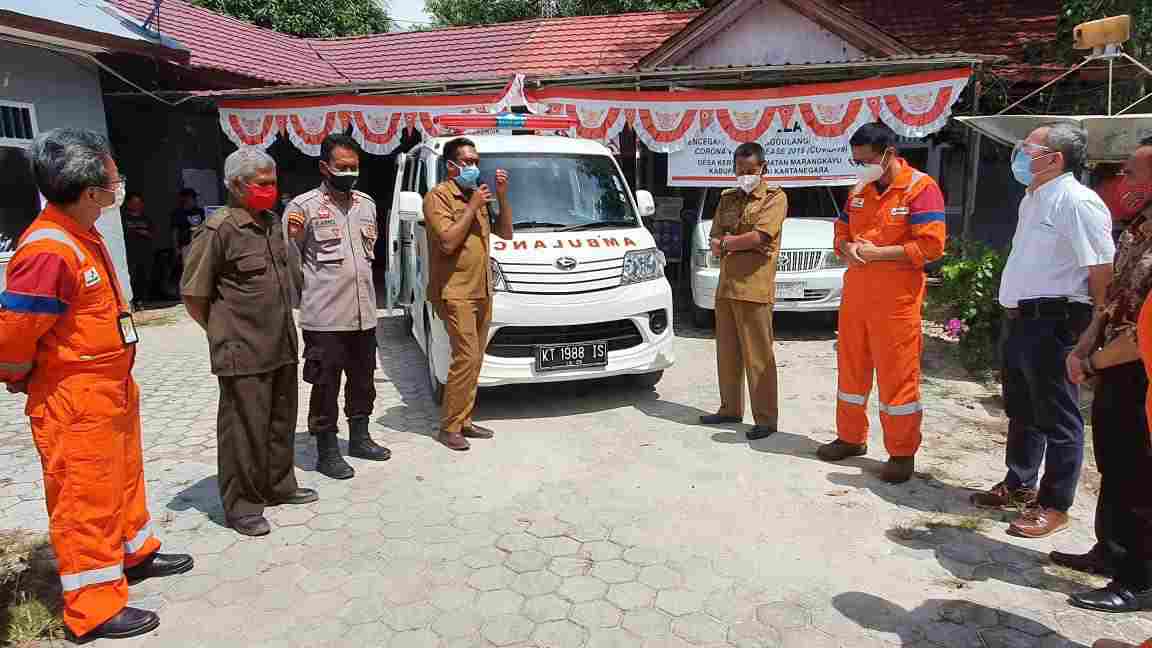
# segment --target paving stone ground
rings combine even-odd
[[[875,419],[870,455],[833,466],[813,457],[816,446],[832,438],[835,384],[834,332],[795,317],[780,326],[781,432],[750,445],[741,426],[705,429],[695,419],[717,406],[712,334],[678,325],[678,362],[654,391],[630,387],[626,382],[526,386],[483,393],[478,413],[498,436],[453,454],[434,442],[436,408],[429,397],[422,355],[396,318],[382,318],[374,434],[394,451],[384,465],[352,460],[358,476],[344,483],[318,477],[301,409],[297,453],[300,482],[321,492],[316,505],[271,509],[272,535],[248,540],[223,527],[215,479],[216,383],[208,369],[206,342],[194,324],[177,314],[174,322],[144,328],[136,377],[142,387],[146,472],[153,514],[167,549],[195,554],[196,570],[184,576],[147,582],[132,589],[132,604],[160,611],[163,625],[149,636],[109,646],[314,646],[614,648],[887,646],[968,648],[1086,646],[1101,635],[1138,641],[1152,636],[1152,618],[1144,615],[1116,617],[1077,611],[1066,605],[1065,594],[1093,582],[1046,565],[1047,551],[1090,547],[1094,495],[1087,489],[1076,502],[1074,528],[1047,541],[1026,541],[1006,535],[1003,515],[970,508],[968,489],[993,483],[1001,477],[1004,419],[987,387],[959,377],[935,352],[925,362],[926,437],[915,480],[903,486],[887,486],[874,475],[885,456]],[[0,513],[5,528],[46,528],[38,462],[17,397],[0,399]]]

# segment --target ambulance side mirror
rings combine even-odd
[[[656,208],[653,196],[648,190],[636,190],[636,198],[637,206],[639,210],[641,218],[651,218],[656,212]]]
[[[400,193],[398,203],[398,211],[400,220],[410,222],[419,222],[423,221],[423,212],[422,214],[423,201],[420,195],[415,192],[405,191]]]

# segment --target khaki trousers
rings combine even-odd
[[[452,357],[441,405],[441,431],[456,433],[471,425],[476,401],[478,379],[487,342],[492,310],[491,299],[447,300],[436,303],[435,307],[438,315],[444,323],[449,337]]]
[[[716,329],[717,365],[721,402],[718,414],[722,416],[742,417],[744,413],[744,384],[746,376],[755,424],[775,428],[778,422],[778,399],[777,370],[773,348],[773,304],[717,298],[715,307]]]

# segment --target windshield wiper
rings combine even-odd
[[[610,228],[631,227],[637,227],[638,225],[635,221],[619,219],[615,220],[595,221],[566,227],[558,231],[561,232],[576,231],[601,227]]]
[[[562,223],[545,222],[529,221],[513,222],[513,229],[530,228],[542,228],[546,227],[557,228],[562,228],[566,225]]]

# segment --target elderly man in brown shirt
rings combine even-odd
[[[1067,359],[1068,380],[1077,384],[1089,379],[1095,379],[1092,419],[1093,446],[1101,481],[1095,521],[1096,545],[1085,554],[1051,552],[1050,557],[1054,563],[1077,570],[1115,576],[1115,582],[1103,589],[1074,594],[1069,598],[1074,606],[1108,612],[1131,612],[1152,609],[1152,556],[1148,530],[1152,525],[1152,497],[1148,496],[1147,475],[1152,468],[1147,417],[1145,409],[1148,381],[1136,341],[1136,326],[1142,306],[1152,290],[1152,204],[1146,204],[1119,238],[1106,303],[1097,308],[1093,321]],[[1152,138],[1144,139],[1126,164],[1124,182],[1139,186],[1152,182]]]
[[[292,313],[293,295],[288,250],[278,216],[271,211],[278,197],[275,161],[261,150],[242,149],[228,156],[224,168],[230,205],[213,213],[197,233],[187,254],[181,290],[189,314],[208,334],[212,372],[218,376],[220,391],[217,428],[219,488],[228,525],[243,535],[258,536],[269,534],[271,526],[263,516],[265,506],[316,502],[316,491],[298,487],[294,471],[294,442],[298,403],[297,338]]]
[[[724,191],[717,207],[710,234],[712,253],[721,258],[721,273],[716,295],[716,328],[717,364],[721,402],[717,414],[701,416],[701,423],[708,425],[742,422],[744,413],[744,382],[747,377],[755,425],[745,434],[749,440],[761,439],[775,433],[778,422],[777,370],[773,348],[773,312],[775,296],[775,281],[782,226],[787,213],[787,198],[783,191],[764,182],[765,161],[763,148],[754,141],[738,146],[733,156],[738,187]]]
[[[491,228],[487,203],[491,196],[489,186],[479,183],[479,155],[473,142],[465,138],[456,138],[444,146],[448,178],[425,195],[423,209],[428,239],[429,269],[427,297],[447,330],[452,352],[452,359],[441,405],[440,442],[450,449],[461,451],[470,449],[468,438],[492,438],[492,432],[474,424],[473,420],[478,380],[487,343],[492,305],[489,240]],[[513,237],[512,211],[507,199],[508,175],[503,169],[495,172],[499,214],[496,234],[507,241]]]

